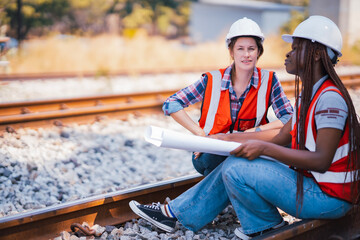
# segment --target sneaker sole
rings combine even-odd
[[[154,220],[140,210],[137,206],[136,201],[133,200],[129,202],[129,205],[133,212],[139,216],[150,222],[159,228],[167,232],[173,232],[174,228],[168,226],[160,223]]]
[[[243,240],[248,240],[252,238],[248,236],[243,233],[236,228],[234,232],[235,235],[239,238]]]
[[[238,230],[238,228],[236,228],[234,232],[236,236],[242,239],[243,240],[248,240],[252,238],[250,237]],[[277,225],[271,228],[273,229],[269,231],[273,231],[279,229],[279,228],[284,226],[287,225],[287,222],[283,220],[282,222]]]

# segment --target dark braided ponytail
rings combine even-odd
[[[305,149],[305,123],[306,117],[311,101],[313,86],[316,80],[313,75],[315,62],[315,53],[318,52],[324,69],[341,93],[348,107],[348,114],[347,123],[349,126],[349,160],[347,167],[353,181],[351,191],[353,204],[360,205],[360,178],[359,174],[360,166],[360,129],[359,118],[357,115],[349,93],[334,69],[334,66],[326,51],[326,47],[322,44],[305,39],[299,39],[300,53],[302,48],[306,48],[304,59],[303,77],[304,80],[300,88],[299,76],[296,74],[296,82],[295,93],[296,101],[295,110],[298,117],[296,137],[298,136],[296,148],[301,149]],[[301,207],[303,196],[303,176],[301,172],[298,172],[297,183],[297,202]],[[297,59],[298,66],[297,72],[299,72],[299,64],[301,60],[300,54],[298,54]],[[301,105],[300,112],[299,111],[299,104]],[[301,99],[299,97],[301,91]]]

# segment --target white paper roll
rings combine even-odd
[[[200,152],[217,154],[218,155],[229,156],[231,151],[242,144],[237,142],[232,142],[215,139],[187,134],[181,133],[174,131],[153,126],[149,126],[146,130],[144,136],[146,141],[155,145],[159,147],[171,148],[185,150],[195,152]]]

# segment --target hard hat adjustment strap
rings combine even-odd
[[[337,56],[331,48],[327,47],[326,46],[327,53],[330,58],[332,63],[335,64],[337,63]]]

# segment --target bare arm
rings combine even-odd
[[[204,136],[206,135],[204,131],[198,124],[194,122],[186,112],[184,109],[180,110],[169,115],[173,118],[173,119],[185,128],[195,135],[200,136]]]
[[[278,120],[262,125],[258,126],[257,128],[260,128],[261,131],[273,129],[279,129],[283,127],[285,125],[279,120]],[[254,132],[256,128],[254,126],[254,128],[247,129],[245,132]]]

